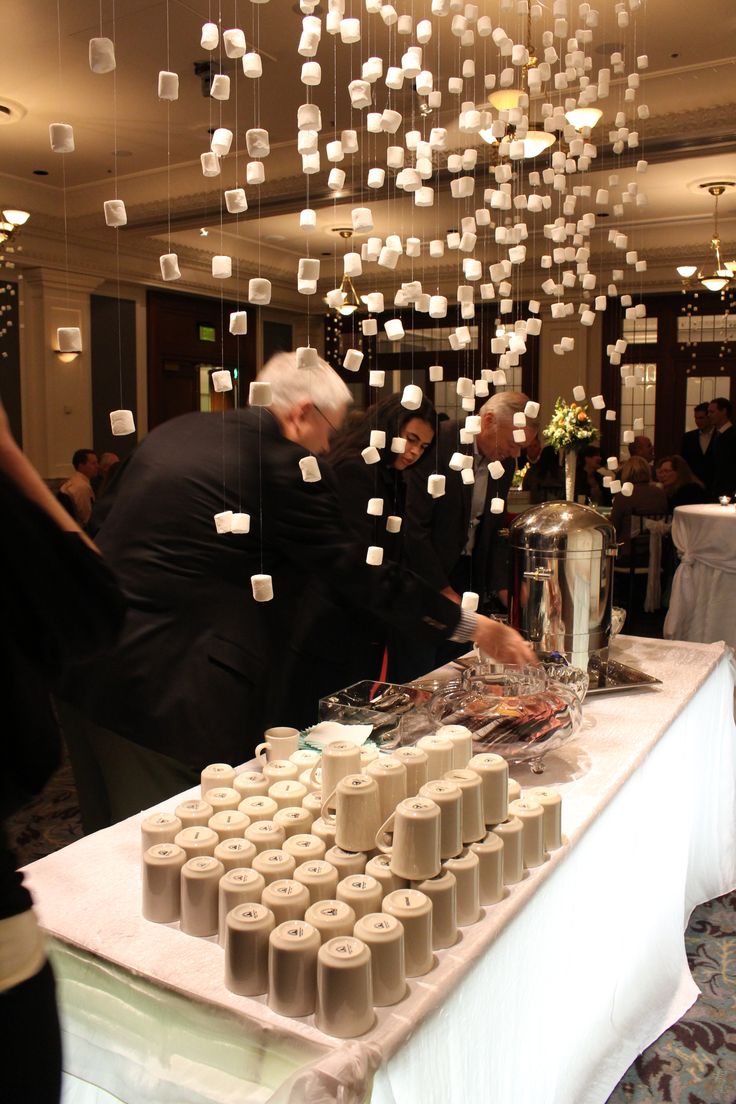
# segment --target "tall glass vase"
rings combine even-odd
[[[565,491],[565,497],[567,501],[575,501],[575,489],[577,462],[577,452],[573,449],[568,449],[562,451],[562,460],[564,467]]]

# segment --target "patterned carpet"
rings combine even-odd
[[[696,908],[686,934],[687,955],[693,975],[702,995],[686,1015],[645,1051],[629,1069],[610,1097],[609,1104],[736,1104],[736,896],[735,892]],[[72,842],[82,835],[73,782],[68,764],[64,764],[50,782],[41,798],[8,823],[9,837],[13,841],[21,864],[29,863]]]

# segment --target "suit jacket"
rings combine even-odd
[[[617,538],[623,543],[618,555],[623,558],[630,557],[632,549],[632,514],[667,515],[670,511],[666,494],[662,488],[652,483],[634,484],[632,496],[626,497],[619,493],[614,497],[610,520],[616,530]],[[637,521],[633,535],[637,536],[642,530],[642,524]]]
[[[725,431],[714,434],[713,454],[714,470],[711,487],[715,498],[723,495],[727,495],[733,498],[736,494],[736,427],[732,426]]]
[[[427,472],[408,472],[404,547],[407,564],[438,590],[451,585],[450,576],[457,565],[467,542],[474,486],[463,484],[460,473],[449,469],[449,462],[453,453],[457,451],[473,455],[473,445],[463,446],[458,444],[459,422],[443,422],[440,428],[436,445],[430,450],[436,457],[436,472],[446,476],[445,494],[435,500],[427,493]],[[487,600],[491,593],[507,586],[507,542],[500,533],[507,523],[506,514],[490,514],[490,499],[495,496],[506,500],[516,466],[514,458],[504,461],[505,475],[495,482],[489,473],[485,507],[481,524],[478,528],[473,556],[482,600]]]
[[[288,682],[284,685],[282,660],[296,614],[315,576],[328,578],[332,593],[354,606],[367,608],[410,631],[436,637],[450,636],[460,616],[455,606],[391,564],[376,568],[365,565],[365,549],[351,539],[342,522],[332,472],[323,462],[321,482],[304,483],[298,464],[307,451],[282,436],[274,416],[262,408],[217,414],[189,414],[162,424],[139,445],[117,485],[114,504],[98,536],[99,545],[123,586],[129,607],[119,646],[69,679],[62,693],[98,724],[197,768],[216,760],[236,763],[247,759],[263,728],[264,717],[290,724]],[[216,533],[213,515],[227,508],[250,513],[252,530],[246,535]],[[260,604],[252,598],[250,576],[261,572],[273,576],[274,599]]]
[[[685,433],[682,440],[680,453],[686,461],[694,474],[706,487],[711,487],[713,480],[716,433],[712,433],[706,451],[702,451],[700,443],[700,432],[697,428]]]

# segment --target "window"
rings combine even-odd
[[[633,429],[634,419],[639,418],[643,419],[644,428],[635,430],[635,434],[647,436],[654,442],[655,436],[656,375],[657,368],[655,363],[631,363],[621,366],[621,391],[619,415],[619,428],[622,442],[624,430]]]
[[[383,332],[379,332],[377,339],[377,354],[392,354],[412,352],[438,353],[451,351],[449,336],[456,331],[454,326],[437,326],[439,327],[407,329],[404,338],[400,341],[390,341]],[[479,330],[477,324],[469,327],[471,342],[469,346],[465,346],[464,350],[477,350]]]
[[[654,317],[624,319],[623,324],[622,337],[630,344],[656,344],[658,337],[658,319]]]
[[[730,398],[730,376],[688,376],[687,383],[685,421],[685,431],[695,428],[692,413],[694,407],[702,402],[709,402],[716,397]]]
[[[736,340],[736,314],[729,314],[724,313],[716,315],[687,314],[678,317],[677,335],[679,344],[697,344],[705,342],[723,342]]]

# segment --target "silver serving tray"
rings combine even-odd
[[[586,696],[598,694],[646,689],[656,685],[663,685],[661,680],[637,668],[610,659],[604,664],[594,657],[589,664],[590,683]]]

